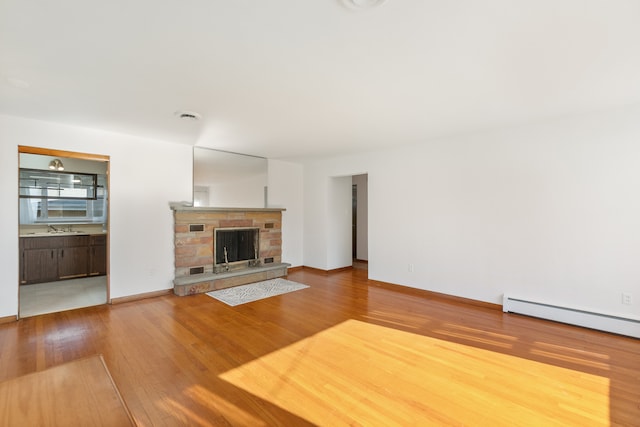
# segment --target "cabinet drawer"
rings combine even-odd
[[[106,235],[91,235],[90,238],[90,245],[93,246],[99,246],[106,245]]]
[[[68,236],[60,237],[62,245],[58,247],[75,247],[88,246],[90,240],[88,235],[83,235],[81,236]]]
[[[61,247],[63,237],[24,237],[20,239],[23,249],[55,249]]]
[[[81,235],[79,236],[65,236],[43,237],[26,237],[20,238],[22,249],[51,249],[68,247],[89,246],[89,235]]]

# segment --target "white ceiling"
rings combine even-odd
[[[537,121],[564,115],[640,103],[640,0],[389,0],[376,9],[359,11],[345,7],[340,0],[117,0],[97,2],[84,0],[0,0],[0,113],[90,127],[254,155],[279,158],[345,153],[400,144],[411,144],[444,135]],[[175,110],[198,111],[204,118],[198,122],[185,122],[174,117]]]

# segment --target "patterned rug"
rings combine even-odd
[[[210,296],[231,306],[235,306],[246,303],[307,288],[310,286],[280,278],[260,282],[228,288],[206,293]]]

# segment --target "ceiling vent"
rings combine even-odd
[[[179,118],[184,120],[193,121],[197,121],[201,119],[201,115],[198,113],[190,111],[177,111],[173,114]]]

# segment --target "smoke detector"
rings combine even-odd
[[[175,116],[181,119],[189,121],[197,121],[201,119],[201,115],[198,112],[180,110],[174,113]]]
[[[388,0],[341,0],[343,4],[347,7],[351,9],[357,10],[361,10],[374,8],[380,6]]]

